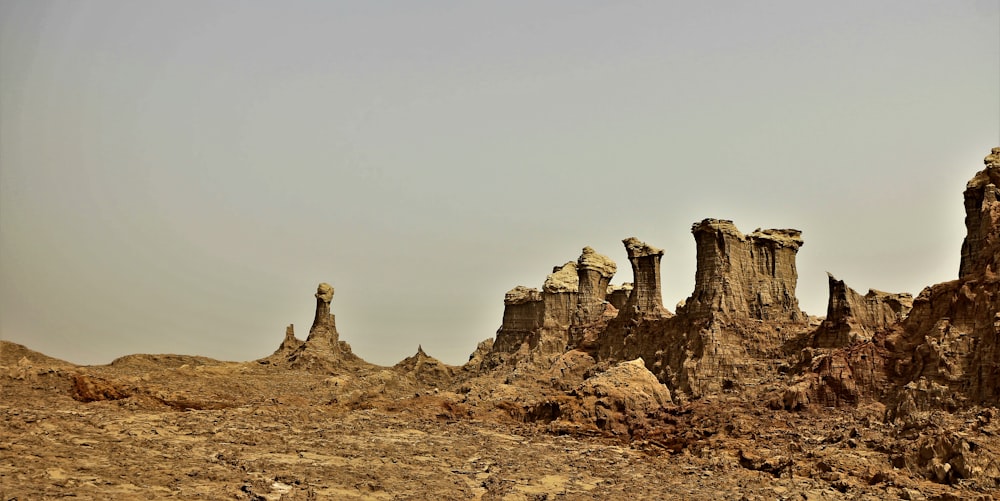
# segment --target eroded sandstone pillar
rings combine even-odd
[[[650,317],[660,317],[667,313],[662,303],[660,263],[664,250],[653,247],[633,237],[623,240],[632,269],[634,278],[632,290],[623,309],[624,313],[629,316]]]
[[[334,288],[327,283],[320,283],[315,294],[316,302],[316,307],[314,320],[306,342],[311,342],[323,340],[329,342],[335,347],[338,340],[338,335],[335,324],[335,316],[330,313],[330,306],[334,292]]]
[[[608,257],[597,253],[590,247],[584,247],[582,253],[577,262],[577,269],[579,281],[579,293],[573,325],[587,325],[600,319],[605,312],[605,299],[610,281],[616,271],[616,264]]]

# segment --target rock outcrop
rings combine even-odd
[[[315,294],[316,302],[315,316],[306,341],[315,344],[328,344],[335,348],[339,339],[339,335],[336,329],[335,320],[335,316],[330,313],[330,306],[334,293],[334,288],[330,285],[326,283],[320,283]]]
[[[871,340],[832,350],[825,356],[838,361],[833,378],[829,367],[813,365],[802,378],[813,378],[807,400],[830,402],[840,405],[872,400],[880,401],[888,407],[888,417],[899,422],[913,421],[915,416],[943,409],[949,411],[976,405],[1000,405],[1000,305],[1000,280],[995,272],[1000,256],[1000,208],[996,187],[1000,182],[1000,148],[995,148],[984,161],[986,168],[976,174],[968,184],[964,193],[967,235],[963,243],[959,279],[926,287],[913,301],[911,310],[897,326],[889,326],[886,333],[875,332]],[[831,309],[832,318],[827,320],[829,331],[850,333],[850,316],[857,320],[868,314],[866,322],[871,326],[890,319],[903,309],[892,305],[892,299],[876,307],[857,307],[858,300],[844,287],[841,304]],[[822,334],[823,344],[833,344],[843,341],[836,335]],[[864,356],[851,356],[866,346],[872,347]],[[862,379],[885,382],[876,385],[858,384]]]
[[[604,371],[588,377],[564,395],[527,405],[522,420],[547,423],[550,430],[559,433],[576,433],[597,432],[625,438],[639,436],[663,420],[672,402],[670,391],[649,372],[641,359],[619,363]],[[581,352],[569,352],[585,360],[589,357]]]
[[[569,330],[578,301],[578,278],[576,262],[569,262],[561,266],[556,266],[546,278],[541,291],[523,286],[517,286],[505,294],[503,322],[487,355],[483,357],[481,369],[489,369],[512,360],[531,360],[544,363],[552,360],[566,350]]]
[[[996,273],[1000,258],[1000,204],[997,187],[1000,183],[1000,148],[994,148],[984,160],[985,168],[970,180],[964,193],[967,235],[963,241],[959,280],[927,287],[918,296],[899,336],[890,339],[894,345],[894,366],[902,384],[923,379],[948,388],[957,396],[960,405],[979,404],[1000,405],[1000,319],[1000,279]]]
[[[503,319],[501,327],[497,331],[494,349],[500,352],[509,353],[514,353],[526,342],[530,344],[533,337],[535,337],[542,327],[545,315],[545,306],[541,292],[536,289],[521,286],[517,286],[505,294]]]
[[[548,329],[563,331],[567,330],[572,322],[573,316],[579,296],[579,279],[577,263],[572,261],[553,268],[553,272],[547,276],[542,288],[542,299],[545,306],[543,325]]]
[[[576,326],[586,326],[597,321],[604,317],[607,291],[610,281],[617,269],[616,263],[608,257],[597,253],[590,247],[584,247],[582,253],[577,262],[578,282],[578,289],[579,293],[577,305],[572,324]]]
[[[814,335],[812,346],[820,348],[829,348],[842,347],[855,342],[871,340],[876,332],[884,331],[904,318],[912,308],[914,298],[908,293],[889,293],[871,289],[863,296],[829,273],[829,294],[827,314],[825,319]]]
[[[962,245],[959,278],[965,279],[986,273],[997,274],[1000,255],[1000,233],[997,226],[1000,221],[1000,189],[1000,148],[993,148],[990,154],[984,159],[985,169],[977,173],[967,184],[964,194],[964,202],[966,213],[965,222],[967,233]]]
[[[623,309],[634,287],[633,283],[626,282],[618,286],[610,285],[606,296],[606,300],[619,311]]]
[[[657,318],[670,314],[663,306],[662,298],[660,260],[665,252],[661,249],[655,248],[633,237],[623,240],[632,269],[634,279],[633,288],[619,314],[631,319],[638,317],[649,318]]]
[[[339,334],[336,328],[335,318],[330,308],[335,289],[327,283],[320,283],[315,294],[316,304],[314,320],[305,343],[295,339],[291,325],[286,331],[286,337],[278,351],[266,360],[280,365],[287,363],[293,367],[321,372],[335,370],[338,365],[346,360],[359,361],[353,354],[348,343],[339,340]],[[286,348],[298,345],[289,352]]]
[[[706,219],[692,226],[697,246],[697,262],[695,292],[685,301],[684,314],[691,316],[717,316],[727,320],[760,320],[801,321],[806,317],[799,308],[795,293],[797,278],[795,257],[803,242],[800,231],[791,229],[777,229],[759,230],[744,236],[730,220]]]
[[[410,376],[420,383],[437,388],[444,388],[451,380],[455,374],[454,368],[445,364],[439,360],[426,354],[422,348],[422,346],[418,346],[417,352],[413,356],[408,357],[396,364],[392,369],[404,375]]]

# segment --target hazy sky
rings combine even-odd
[[[128,353],[185,353],[239,361],[267,356],[278,346],[289,322],[304,339],[312,319],[315,285],[326,280],[337,288],[332,307],[342,338],[369,362],[392,364],[422,347],[447,363],[463,363],[479,341],[493,336],[501,321],[504,293],[517,284],[539,287],[552,266],[576,259],[587,244],[620,264],[614,283],[633,280],[621,240],[632,235],[667,251],[663,261],[664,303],[671,308],[693,290],[695,262],[691,223],[709,217],[732,219],[745,232],[770,227],[801,229],[805,243],[798,256],[800,304],[810,314],[824,315],[828,270],[857,290],[919,291],[926,285],[956,278],[963,227],[962,189],[992,147],[1000,144],[1000,1],[780,1],[650,2],[536,1],[172,2],[0,0],[0,337],[76,363],[104,363]]]

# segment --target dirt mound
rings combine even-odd
[[[60,367],[74,367],[75,364],[59,359],[45,355],[39,352],[30,349],[20,344],[0,340],[0,366],[5,366],[10,367],[17,366],[23,359],[27,359],[33,366]]]

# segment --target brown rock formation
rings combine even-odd
[[[134,393],[134,389],[106,379],[86,374],[74,374],[72,377],[72,387],[71,396],[76,400],[82,402],[89,402],[109,400],[120,400],[130,397]]]
[[[278,352],[290,352],[299,348],[304,342],[296,337],[294,331],[294,324],[289,324],[286,328],[286,333],[284,339],[279,347]]]
[[[970,180],[964,192],[967,234],[963,243],[959,280],[935,285],[924,289],[916,299],[901,336],[892,339],[896,348],[894,366],[905,383],[925,378],[929,382],[947,387],[957,394],[961,404],[976,403],[995,405],[1000,404],[1000,323],[1000,279],[996,273],[1000,258],[1000,204],[997,187],[1000,182],[1000,148],[994,148],[984,161],[986,167]]]
[[[326,283],[320,283],[315,294],[316,302],[316,307],[314,319],[306,342],[331,344],[330,345],[335,347],[339,339],[335,324],[335,316],[330,313],[330,306],[334,293],[334,288]]]
[[[907,293],[889,293],[870,289],[866,295],[862,296],[829,273],[829,294],[827,316],[813,337],[813,346],[823,348],[841,347],[859,341],[870,341],[876,332],[883,331],[902,320],[909,312],[913,304],[912,295]]]
[[[549,329],[564,330],[568,329],[572,322],[579,296],[579,279],[577,263],[572,261],[553,268],[553,272],[547,276],[542,289],[542,298],[545,305],[544,325]]]
[[[812,398],[823,393],[837,397],[823,399],[849,403],[875,399],[888,405],[890,418],[902,422],[914,421],[916,415],[940,409],[951,410],[977,404],[996,405],[1000,402],[1000,311],[1000,279],[995,272],[1000,256],[1000,204],[997,200],[996,184],[1000,179],[1000,149],[995,148],[985,160],[986,168],[976,174],[966,187],[965,199],[967,235],[963,244],[959,279],[927,287],[913,301],[912,309],[901,323],[884,335],[876,333],[870,344],[878,349],[864,357],[845,357],[855,349],[851,347],[832,351],[828,356],[841,359],[843,367],[836,378],[823,377],[823,368],[813,367],[809,374],[818,375]],[[892,384],[872,387],[857,384],[859,374],[871,380],[884,380]],[[856,315],[859,309],[852,307],[852,314]]]
[[[605,310],[605,299],[609,283],[617,269],[616,264],[608,257],[597,253],[590,247],[584,247],[582,253],[577,262],[577,268],[579,280],[579,294],[576,310],[572,324],[576,326],[583,326],[594,323],[603,317]]]
[[[495,350],[506,353],[512,353],[518,351],[522,344],[530,341],[532,337],[537,335],[543,324],[545,312],[545,305],[540,292],[536,289],[518,286],[506,293],[504,300],[505,305],[502,324],[496,333]]]
[[[483,368],[489,369],[510,360],[533,359],[537,362],[549,362],[567,349],[568,332],[577,303],[578,291],[577,262],[569,262],[561,266],[554,267],[552,273],[547,276],[541,292],[536,289],[519,286],[507,292],[504,301],[505,305],[503,321],[488,355],[484,357]]]
[[[426,385],[443,388],[450,382],[455,373],[454,368],[443,363],[437,359],[426,354],[422,348],[422,346],[418,346],[417,352],[412,356],[406,358],[395,365],[393,369],[401,374],[411,376],[417,381]]]
[[[990,154],[984,159],[985,169],[977,173],[967,184],[964,196],[966,214],[965,223],[968,233],[962,244],[959,278],[964,279],[988,272],[996,274],[998,267],[998,253],[1000,253],[1000,237],[997,230],[997,224],[1000,219],[1000,206],[998,202],[1000,191],[997,187],[1000,183],[1000,148],[993,148]]]
[[[294,367],[320,371],[328,371],[333,370],[344,360],[360,361],[351,351],[350,346],[345,342],[339,340],[339,334],[336,328],[335,315],[330,313],[330,306],[334,293],[334,288],[326,283],[320,283],[314,296],[316,300],[316,307],[314,319],[307,339],[283,358]],[[282,345],[293,345],[298,341],[290,330],[286,330],[286,338]],[[282,353],[280,348],[276,355]],[[278,360],[279,364],[285,362]]]
[[[620,314],[630,317],[658,318],[670,313],[664,308],[662,301],[660,266],[660,261],[664,253],[663,249],[658,249],[640,241],[633,237],[623,240],[632,269],[634,280],[634,286]]]
[[[598,431],[606,434],[623,437],[639,436],[663,420],[672,401],[670,391],[649,372],[641,359],[621,363],[587,378],[564,396],[546,398],[542,401],[527,405],[521,420],[547,423],[550,430],[560,433],[587,432]],[[569,371],[578,377],[572,366],[587,366],[589,357],[581,352],[570,351],[574,360],[568,361]]]
[[[624,307],[633,289],[633,283],[624,283],[619,286],[609,286],[606,298],[607,301],[618,310],[622,310]]]
[[[777,320],[800,321],[806,317],[799,308],[795,293],[797,278],[795,259],[798,250],[803,243],[800,230],[778,229],[758,230],[748,235],[743,234],[728,220],[706,219],[692,226],[697,245],[697,266],[695,292],[685,302],[684,311],[686,315],[699,316],[721,315],[725,320]]]

